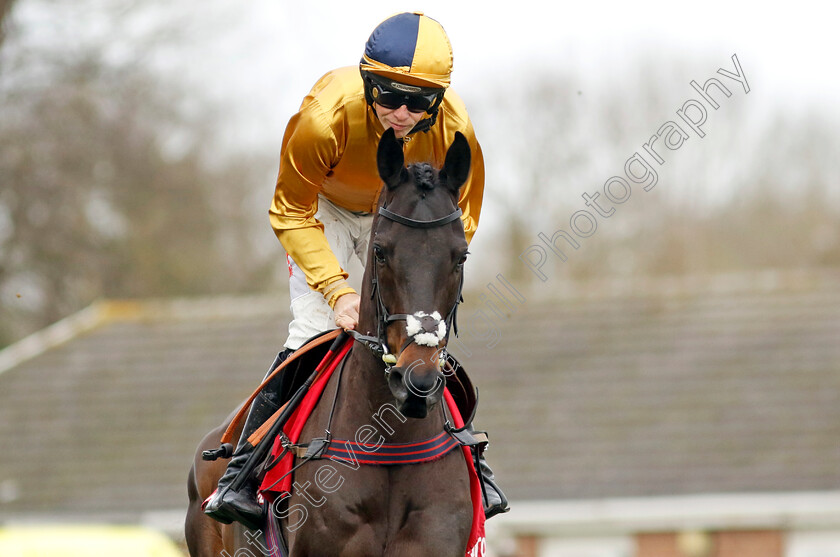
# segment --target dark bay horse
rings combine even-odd
[[[441,402],[446,381],[441,369],[446,343],[460,299],[467,245],[457,203],[460,189],[470,172],[470,148],[464,136],[457,133],[440,171],[426,163],[405,166],[402,145],[388,129],[381,139],[376,160],[384,185],[373,224],[361,295],[360,319],[355,334],[357,341],[343,363],[342,372],[333,374],[302,432],[300,441],[328,437],[372,443],[404,444],[429,439],[443,432],[446,418]],[[271,510],[281,523],[291,557],[464,556],[473,519],[469,479],[463,452],[455,449],[436,460],[418,465],[376,466],[343,466],[327,459],[307,462],[294,471],[295,491]],[[197,459],[195,473],[191,475],[191,514],[186,521],[192,556],[219,556],[231,528],[195,514],[203,497],[209,495],[223,469],[202,466]],[[214,446],[209,435],[199,451]]]

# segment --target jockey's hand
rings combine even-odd
[[[359,315],[360,295],[354,292],[342,295],[337,299],[333,309],[335,318],[335,324],[340,327],[346,330],[350,330],[355,329],[358,323]]]

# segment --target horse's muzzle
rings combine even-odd
[[[398,410],[406,417],[422,419],[426,417],[429,411],[439,403],[442,397],[445,384],[445,378],[438,366],[421,365],[413,364],[408,366],[391,368],[387,380],[391,391],[396,401]]]

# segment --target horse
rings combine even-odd
[[[470,171],[470,149],[466,138],[458,132],[447,152],[441,170],[428,163],[405,164],[402,144],[391,129],[384,132],[377,150],[377,169],[383,182],[373,223],[362,285],[359,322],[352,334],[356,340],[338,371],[330,377],[299,438],[303,440],[330,438],[393,444],[408,444],[435,437],[448,425],[442,398],[447,381],[443,371],[447,343],[460,299],[468,247],[458,207],[459,191]],[[473,519],[470,479],[462,450],[455,450],[427,463],[389,466],[333,466],[330,460],[303,462],[298,458],[294,473],[294,490],[271,509],[285,534],[290,557],[464,556]],[[188,544],[193,557],[219,555],[231,538],[228,527],[199,516],[201,499],[209,495],[224,469],[199,465],[198,456],[190,487],[191,505],[187,523]],[[199,448],[199,453],[212,444],[212,433]]]

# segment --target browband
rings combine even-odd
[[[444,217],[438,219],[426,221],[417,220],[408,218],[390,211],[381,206],[378,211],[380,215],[393,221],[411,227],[424,229],[438,227],[447,224],[456,220],[462,215],[462,210],[459,208],[450,214]]]

